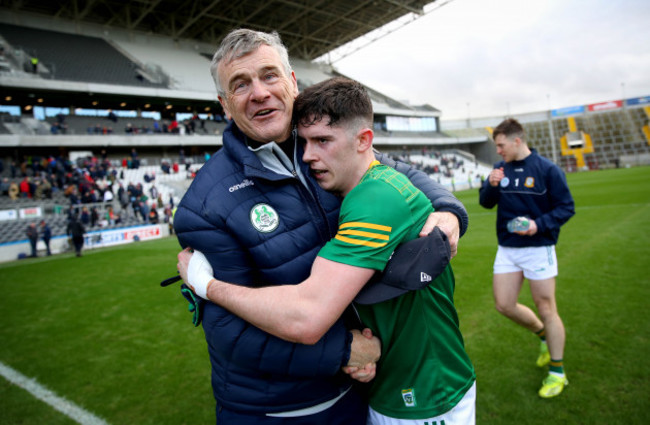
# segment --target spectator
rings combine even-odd
[[[90,222],[90,213],[87,207],[83,205],[82,210],[80,216],[80,220],[83,225],[88,225]]]
[[[2,183],[0,183],[0,194],[3,195],[9,195],[10,182],[9,181],[8,177],[4,177],[2,180]]]
[[[91,209],[90,213],[90,217],[91,227],[95,227],[96,223],[97,224],[99,217],[98,211],[96,207],[93,206]]]
[[[152,207],[149,212],[149,220],[148,220],[150,224],[158,224],[159,218],[158,212],[157,211],[155,207]]]
[[[52,235],[50,227],[46,224],[45,220],[41,220],[40,224],[41,228],[42,235],[42,239],[45,244],[47,252],[47,256],[51,256],[50,243],[51,237]]]
[[[20,196],[24,198],[31,198],[32,194],[30,190],[30,183],[29,178],[25,176],[21,182],[19,187],[20,189]]]
[[[17,200],[19,196],[20,192],[19,187],[17,183],[12,181],[9,185],[8,196],[13,200]]]
[[[70,235],[74,246],[77,257],[81,257],[82,248],[84,244],[84,237],[85,229],[82,223],[77,220],[76,215],[73,215],[71,220],[68,225],[67,234]]]
[[[30,223],[27,228],[26,230],[26,234],[29,240],[31,248],[31,257],[37,257],[37,248],[36,248],[38,237],[38,231],[35,223]]]

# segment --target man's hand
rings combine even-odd
[[[530,219],[532,220],[529,220],[529,228],[525,231],[517,231],[513,233],[515,233],[524,236],[532,236],[537,233],[538,229],[535,220]]]
[[[213,279],[213,270],[206,258],[200,251],[193,251],[188,247],[178,254],[178,258],[177,269],[184,282],[199,296],[204,299],[208,300],[207,291],[210,284]]]
[[[420,237],[426,236],[437,226],[446,234],[451,248],[451,259],[457,254],[457,250],[459,238],[460,227],[458,218],[455,214],[448,212],[435,212],[430,214],[425,224],[419,234]]]
[[[489,184],[493,187],[496,187],[505,176],[503,169],[503,167],[497,169],[493,169],[490,173],[488,177]]]
[[[368,382],[375,377],[376,369],[376,363],[379,359],[381,354],[381,344],[378,338],[373,335],[371,330],[367,328],[361,332],[355,329],[351,331],[353,338],[351,348],[350,359],[347,366],[343,367],[343,371],[348,374],[354,379],[364,382]]]

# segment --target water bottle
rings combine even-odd
[[[521,216],[508,221],[507,226],[507,230],[512,233],[513,232],[526,231],[529,229],[530,223],[529,218]]]

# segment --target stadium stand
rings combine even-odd
[[[0,46],[4,49],[0,59],[0,86],[6,91],[2,104],[18,108],[19,114],[0,113],[0,158],[8,165],[13,159],[19,166],[25,157],[66,157],[80,151],[98,155],[101,149],[109,149],[112,165],[124,173],[114,184],[139,183],[146,194],[154,183],[164,199],[179,199],[207,154],[218,150],[225,125],[208,66],[216,45],[204,42],[87,23],[75,26],[64,20],[48,20],[45,26],[27,16],[9,21],[0,17]],[[496,126],[505,117],[491,117],[441,122],[442,112],[429,105],[416,106],[390,98],[379,91],[369,88],[375,112],[375,145],[381,150],[409,162],[452,190],[475,188],[499,158],[490,139],[490,128]],[[553,116],[550,110],[515,116],[526,128],[531,146],[569,171],[650,163],[650,108],[647,101],[637,99],[639,103],[605,110],[584,108],[583,112],[566,116]],[[40,207],[56,234],[61,236],[68,199],[11,201],[1,196],[0,210]],[[290,58],[301,89],[340,73],[330,65],[312,62],[307,50],[293,50],[304,55]],[[17,219],[15,223],[3,222],[0,233],[0,245],[25,240],[24,229],[30,219]],[[132,147],[137,147],[142,165],[138,168],[120,167]],[[70,111],[58,116],[45,112],[45,118],[36,115],[34,108],[39,107]],[[175,155],[183,147],[192,165],[187,171]],[[163,162],[181,164],[179,172],[163,173],[160,167]],[[567,146],[576,137],[587,139],[592,146]],[[125,216],[123,226],[142,225],[136,216]],[[172,136],[163,130],[176,120],[180,129]],[[38,72],[34,75],[29,61],[34,54],[39,58]],[[107,118],[110,109],[133,116],[120,116],[114,121]],[[143,111],[158,113],[161,119],[145,118]],[[145,180],[145,174],[157,176],[153,183]],[[1,175],[9,177],[11,168],[7,165]],[[17,174],[34,175],[30,168]],[[100,202],[97,207],[105,212],[107,206]],[[282,38],[292,43],[291,33]],[[126,132],[127,124],[137,131]],[[29,25],[17,27],[16,21]]]
[[[165,83],[159,82],[145,71],[145,67],[134,60],[126,57],[116,49],[106,40],[95,37],[77,35],[0,23],[0,33],[8,44],[5,49],[23,51],[28,59],[34,57],[38,58],[39,64],[37,70],[38,75],[51,79],[88,82],[98,82],[131,86],[154,87],[166,87]],[[30,71],[31,63],[23,63],[25,71]]]

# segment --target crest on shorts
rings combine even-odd
[[[258,232],[266,233],[274,231],[279,226],[279,216],[274,208],[267,204],[260,203],[255,205],[250,212],[250,219],[252,224]]]

